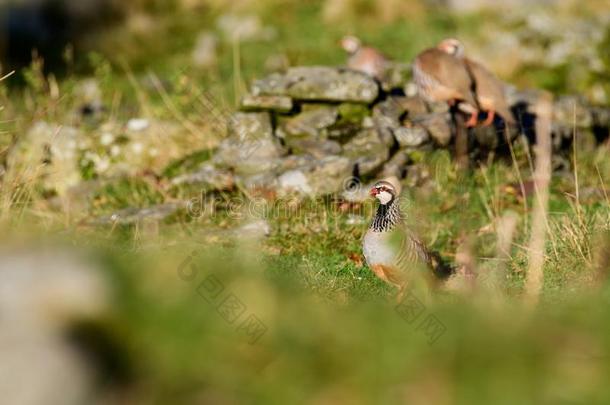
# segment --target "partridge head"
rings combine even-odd
[[[374,197],[378,200],[381,205],[386,205],[394,201],[398,193],[396,187],[389,181],[382,180],[376,183],[370,191],[370,195]]]
[[[453,38],[447,38],[440,42],[437,46],[437,48],[449,54],[459,58],[464,58],[464,47],[462,43],[458,40]]]

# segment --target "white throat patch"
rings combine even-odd
[[[376,197],[380,202],[383,206],[384,205],[388,203],[392,200],[392,196],[389,192],[385,191],[380,191],[376,196]]]

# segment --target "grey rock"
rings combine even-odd
[[[400,118],[408,111],[404,107],[404,97],[397,97],[391,96],[383,101],[376,104],[373,108],[373,118],[386,118],[395,122],[399,122]]]
[[[331,194],[340,191],[346,178],[351,177],[352,164],[348,158],[337,156],[329,156],[317,161],[306,162],[297,168],[289,170],[280,175],[278,179],[278,191],[281,196],[295,193],[314,197]]]
[[[265,173],[259,173],[251,175],[244,175],[236,177],[236,183],[245,189],[250,191],[265,190],[274,190],[277,186],[277,175],[273,172],[267,172]]]
[[[309,154],[305,154],[301,155],[293,155],[287,156],[280,161],[278,168],[278,172],[282,172],[303,167],[308,166],[314,165],[317,159]]]
[[[427,104],[421,97],[417,96],[411,96],[409,97],[402,97],[398,98],[398,101],[404,110],[407,111],[409,117],[414,117],[428,113],[428,108]],[[444,109],[441,111],[448,111],[448,109]],[[446,103],[441,103],[444,104],[446,107]]]
[[[359,182],[355,179],[351,179],[343,183],[345,184],[341,193],[341,198],[346,201],[352,203],[362,203],[367,201],[371,199],[370,192],[371,188],[373,187],[375,182],[369,183],[368,184]]]
[[[212,161],[222,168],[233,168],[237,174],[254,174],[272,170],[277,166],[277,160],[283,153],[282,149],[274,139],[262,139],[253,141],[237,142],[230,139],[222,141],[217,152]]]
[[[406,112],[401,102],[399,97],[388,97],[387,99],[375,105],[372,112],[372,119],[382,141],[389,146],[393,145],[394,141],[394,132],[401,127],[400,119]]]
[[[279,186],[279,190],[287,194],[294,192],[306,194],[313,194],[313,189],[309,182],[309,178],[304,170],[300,169],[295,169],[284,172],[278,179]]]
[[[179,209],[186,208],[186,203],[183,202],[179,203],[165,203],[143,208],[132,207],[120,210],[110,215],[104,216],[88,221],[88,224],[93,225],[109,225],[120,224],[124,225],[133,224],[143,221],[149,221],[153,222],[162,220],[177,212]]]
[[[553,105],[553,121],[569,126],[575,126],[581,128],[590,128],[593,122],[591,110],[584,100],[578,97],[572,96],[564,96],[558,98]]]
[[[394,131],[394,135],[399,145],[404,148],[408,148],[417,147],[422,145],[427,142],[430,138],[428,132],[421,126],[416,125],[411,127],[402,126]]]
[[[442,113],[449,112],[450,108],[448,104],[445,102],[430,102],[432,103],[427,103],[428,109],[430,112],[435,113]]]
[[[380,178],[388,178],[393,176],[399,179],[404,178],[406,173],[406,168],[409,161],[409,157],[406,151],[402,150],[394,154],[394,156],[384,164],[380,174]]]
[[[398,62],[389,61],[386,66],[385,71],[383,77],[381,81],[381,86],[384,91],[388,92],[394,89],[402,89],[409,81],[411,77],[411,73],[412,69],[410,64]]]
[[[340,154],[342,150],[341,146],[338,142],[330,140],[296,139],[292,139],[289,144],[293,153],[301,154],[302,153],[308,154],[316,158],[321,158],[325,156],[336,155]]]
[[[349,123],[344,123],[327,129],[327,137],[340,143],[345,143],[355,136],[365,125],[361,125]]]
[[[299,67],[289,68],[285,74],[273,74],[263,79],[255,81],[252,85],[252,94],[257,95],[285,95],[300,100],[306,100],[345,101],[370,103],[377,97],[379,90],[377,83],[366,74],[349,70],[319,66]]]
[[[453,130],[452,132],[451,118],[449,113],[440,113],[436,114],[430,114],[426,116],[417,117],[417,123],[427,130],[436,144],[442,147],[446,147],[451,142]]]
[[[272,136],[271,116],[266,112],[237,112],[230,117],[228,121],[228,135],[235,140],[244,141],[266,139],[270,139]]]
[[[522,105],[527,107],[526,111],[533,113],[534,112],[533,108],[540,99],[542,93],[540,90],[534,89],[519,90],[512,86],[507,86],[505,92],[507,103],[511,106]]]
[[[354,138],[344,145],[344,156],[349,157],[357,166],[359,175],[367,175],[372,173],[382,165],[389,157],[389,148],[380,138],[376,130],[372,129],[364,129],[357,134]]]
[[[411,187],[415,187],[420,186],[429,181],[430,177],[430,172],[428,166],[420,163],[417,163],[409,166],[407,171],[406,182],[407,186]]]
[[[349,159],[339,156],[329,156],[317,161],[309,173],[310,184],[313,188],[315,195],[324,195],[337,192],[342,189],[345,179],[351,177],[353,166]]]
[[[303,155],[291,155],[280,158],[274,160],[272,169],[264,172],[239,174],[236,177],[236,181],[239,186],[254,193],[258,192],[262,192],[274,194],[278,186],[278,174],[297,169],[314,165],[317,159],[308,154]]]
[[[373,119],[383,141],[390,146],[394,143],[395,138],[402,147],[416,147],[428,141],[428,134],[424,134],[421,128],[415,127],[417,129],[408,128],[404,128],[402,121],[405,116],[411,118],[420,116],[427,113],[427,107],[425,102],[419,97],[389,97],[385,100],[375,105],[373,109]]]
[[[362,121],[362,128],[364,129],[368,129],[375,128],[375,125],[373,120],[372,117],[364,117]]]
[[[246,111],[255,110],[271,110],[281,112],[287,112],[291,111],[293,107],[293,103],[291,97],[281,96],[262,96],[246,95],[242,97],[240,105],[242,110]]]
[[[276,161],[283,153],[282,149],[273,136],[270,117],[268,112],[254,113],[242,113],[235,113],[229,121],[229,137],[221,142],[213,159],[214,163],[224,168],[233,168],[238,173],[243,174],[247,173],[252,174],[271,170],[275,167]]]
[[[215,190],[228,190],[233,188],[235,182],[233,174],[227,170],[222,170],[209,163],[205,163],[198,169],[190,173],[183,174],[176,177],[171,180],[171,185],[191,185],[195,184],[201,187],[204,191]]]
[[[280,124],[286,135],[287,140],[293,137],[297,137],[318,139],[323,136],[322,130],[329,127],[336,122],[338,115],[338,111],[336,107],[332,106],[316,106],[311,109],[303,111],[297,115],[289,118]]]

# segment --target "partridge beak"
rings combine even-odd
[[[370,194],[373,198],[374,197],[378,194],[379,194],[379,193],[378,189],[374,187],[370,190]]]

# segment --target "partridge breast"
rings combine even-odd
[[[363,245],[363,251],[367,264],[371,266],[378,264],[389,265],[394,264],[397,256],[397,248],[392,244],[391,235],[389,232],[379,232],[369,229],[364,236]]]

